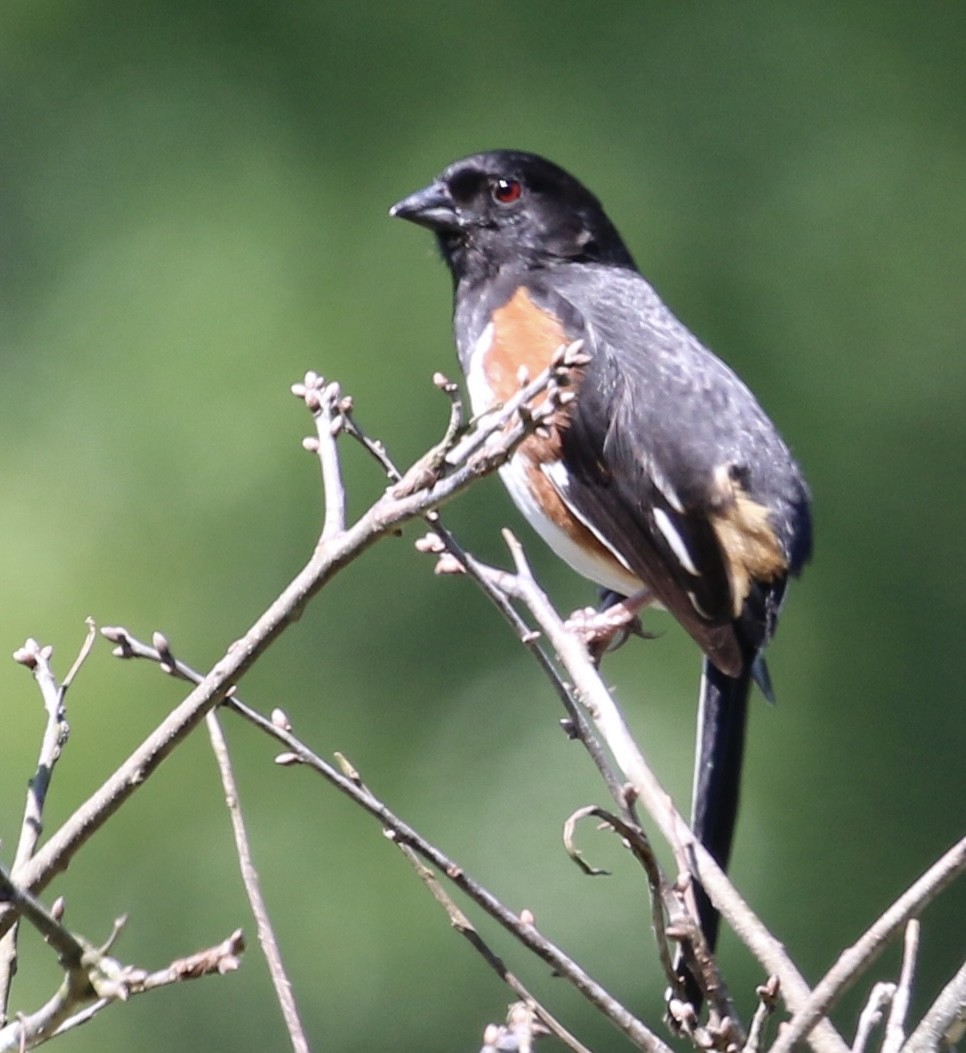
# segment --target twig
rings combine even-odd
[[[759,1001],[752,1019],[743,1053],[758,1053],[763,1041],[766,1024],[773,1014],[776,1008],[780,985],[777,977],[771,976],[764,984],[757,987],[756,991]]]
[[[217,762],[230,818],[243,885],[256,923],[257,934],[293,1049],[298,1053],[308,1053],[309,1047],[266,904],[252,856],[237,786],[226,740],[215,710],[206,715],[206,725],[213,753]],[[158,663],[161,670],[173,677],[195,684],[202,682],[202,675],[176,658],[165,635],[156,631],[153,635],[153,648],[147,648],[124,632],[122,648],[126,656],[148,658]],[[120,639],[123,630],[116,630],[114,635]]]
[[[240,964],[240,956],[245,948],[243,934],[239,928],[219,944],[174,961],[168,966],[150,973],[128,967],[128,984],[125,997],[136,994],[142,994],[159,988],[209,975],[225,975],[238,969]],[[110,1003],[112,999],[102,998],[65,1020],[54,1033],[55,1037],[87,1022]]]
[[[61,703],[63,702],[63,698],[86,661],[92,649],[97,638],[97,628],[93,618],[89,617],[84,620],[88,630],[77,656],[63,681],[61,688]]]
[[[521,377],[520,387],[512,397],[479,415],[476,419],[477,424],[488,418],[512,420],[517,414],[527,418],[526,423],[533,422],[539,424],[551,417],[561,403],[561,386],[570,385],[571,371],[587,364],[590,360],[583,350],[583,340],[578,340],[568,345],[562,345],[556,349],[548,368],[532,379],[525,375]],[[459,464],[488,443],[495,433],[487,428],[475,427],[447,456],[446,460],[451,464]],[[534,408],[535,401],[546,391],[547,400]]]
[[[663,873],[644,833],[636,824],[629,824],[603,809],[595,806],[586,806],[573,813],[565,822],[563,836],[565,848],[572,859],[589,875],[603,874],[607,872],[589,866],[574,845],[575,824],[583,818],[594,817],[601,821],[602,826],[618,834],[634,857],[641,865],[647,879],[651,905],[651,921],[661,963],[668,983],[672,989],[677,989],[679,981],[668,949],[665,919],[665,912],[672,918],[676,919],[680,906],[670,885]]]
[[[891,1007],[880,1053],[898,1053],[904,1038],[903,1026],[909,1003],[918,947],[920,926],[916,919],[911,919],[906,926],[903,957],[899,983],[879,982],[874,985],[860,1016],[851,1053],[863,1053],[873,1030],[880,1022],[886,1005]]]
[[[310,1049],[298,1011],[291,985],[282,961],[281,953],[261,890],[258,875],[253,862],[228,748],[215,710],[206,716],[206,724],[214,754],[218,764],[236,845],[236,852],[243,882],[256,923],[257,935],[264,954],[293,1049],[298,1053],[308,1053]]]
[[[21,916],[32,925],[57,952],[63,963],[80,963],[88,948],[76,937],[30,893],[18,886],[4,868],[0,865],[0,901],[13,905]]]
[[[923,1017],[902,1048],[904,1053],[931,1053],[944,1048],[953,1049],[966,1033],[966,963],[965,961]]]
[[[70,734],[63,702],[69,680],[62,685],[58,684],[50,663],[52,647],[39,645],[34,639],[28,639],[22,648],[14,653],[14,660],[31,670],[40,690],[47,718],[35,772],[28,784],[28,791],[21,831],[12,869],[14,877],[33,854],[43,828],[42,816],[53,771]],[[90,631],[71,672],[72,677],[90,648]]]
[[[895,993],[895,984],[888,982],[880,982],[873,985],[866,1003],[860,1015],[856,1031],[856,1035],[852,1048],[852,1053],[863,1053],[867,1045],[872,1032],[881,1020],[884,1008],[888,1005]]]
[[[150,973],[136,967],[123,965],[105,953],[63,931],[55,937],[70,957],[62,960],[68,975],[56,994],[43,1006],[32,1014],[21,1014],[17,1020],[0,1029],[0,1053],[16,1053],[33,1048],[87,1021],[110,1004],[159,987],[212,974],[223,975],[238,968],[240,955],[244,949],[244,940],[239,929],[219,945],[176,961],[164,969]],[[28,896],[21,890],[15,901],[25,914],[33,912]]]
[[[547,1010],[483,939],[470,920],[443,888],[434,872],[420,860],[413,849],[404,844],[397,844],[417,874],[446,912],[454,929],[462,935],[509,988],[522,999],[550,1033],[554,1034],[561,1042],[576,1053],[591,1053],[588,1049]]]
[[[499,578],[494,576],[491,569],[462,550],[461,546],[437,518],[434,529],[444,548],[460,562],[466,574],[481,590],[503,616],[550,682],[567,713],[564,728],[571,737],[582,744],[594,763],[607,789],[626,822],[636,824],[637,820],[632,799],[626,793],[627,788],[597,739],[571,684],[564,681],[546,650],[541,644],[543,636],[526,623],[508,600]]]
[[[462,400],[460,396],[458,386],[440,373],[436,373],[433,379],[436,386],[446,395],[450,402],[450,414],[444,434],[441,440],[411,466],[404,475],[399,476],[391,490],[394,496],[403,496],[433,484],[444,468],[447,455],[451,453],[463,428]]]
[[[219,944],[174,961],[164,968],[150,972],[127,967],[128,977],[125,997],[136,994],[142,994],[166,986],[211,975],[225,975],[238,969],[240,965],[240,957],[246,947],[241,929],[237,929]],[[108,998],[99,1000],[67,1020],[53,1033],[58,1036],[75,1027],[85,1023],[111,1002]]]
[[[173,963],[162,972],[152,973],[123,964],[106,954],[120,932],[123,922],[116,922],[112,935],[100,949],[66,929],[55,912],[49,911],[29,892],[16,882],[0,866],[0,900],[33,926],[56,952],[67,977],[55,995],[35,1013],[20,1015],[16,1021],[0,1028],[0,1053],[29,1049],[87,1020],[111,1003],[159,986],[212,973],[225,973],[235,969],[244,944],[240,930],[218,946]]]
[[[416,542],[418,550],[450,559],[447,570],[458,570],[471,578],[497,609],[546,675],[569,715],[564,727],[571,736],[583,744],[622,814],[622,822],[638,832],[640,839],[644,838],[634,807],[634,796],[620,779],[597,739],[570,685],[564,682],[551,658],[541,645],[541,634],[533,631],[512,606],[493,571],[463,550],[459,543],[443,524],[438,512],[434,511],[424,517],[432,531]],[[361,444],[379,464],[390,479],[403,486],[403,478],[381,442],[368,438],[350,413],[346,413],[344,431]],[[659,900],[652,895],[652,924],[658,939],[662,964],[668,969],[663,913]],[[434,376],[435,383],[454,400],[454,414],[459,408],[455,393],[458,389],[441,374]],[[577,364],[581,361],[579,345],[564,350],[569,363]],[[446,436],[436,449],[442,452],[455,432],[455,419],[452,415]],[[679,983],[676,973],[670,968],[669,980],[674,988]],[[414,478],[421,462],[406,472],[406,479]],[[524,385],[520,397],[527,397],[534,390]]]
[[[697,875],[705,886],[717,886],[717,894],[730,902],[722,912],[738,933],[772,972],[782,976],[791,1009],[805,1001],[810,991],[779,942],[770,935],[737,894],[713,859],[698,844],[694,853]],[[459,551],[455,541],[435,521],[434,526],[442,547],[455,555],[457,561],[483,588],[485,592],[514,626],[523,641],[535,655],[568,708],[573,707],[576,726],[588,727],[569,687],[564,684],[542,649],[534,646],[535,638],[503,596],[514,594],[526,600],[512,589],[504,589],[505,580]],[[670,801],[647,772],[658,793],[651,795],[652,815],[658,819],[672,844],[682,841],[680,831],[688,831],[683,819],[670,808]],[[626,741],[629,750],[613,750],[625,773],[646,766],[609,697],[607,708],[617,717],[615,729],[618,743]],[[349,419],[346,423],[346,432],[358,439],[380,462],[391,478],[399,478],[381,443],[370,442]],[[829,1023],[823,1023],[814,1040],[817,1049],[833,1053],[841,1053],[847,1047]],[[626,802],[619,782],[597,746],[594,758],[616,800]],[[570,637],[567,646],[571,659],[581,666],[587,666],[586,654],[574,638]],[[558,653],[563,625],[552,610],[556,638],[551,641]],[[587,730],[586,741],[596,748],[596,740]],[[608,694],[598,680],[595,690]],[[433,540],[431,535],[426,546],[432,550]],[[586,673],[597,679],[594,671],[585,669]],[[566,668],[572,673],[572,665],[564,660]],[[549,608],[546,598],[539,594],[539,598]],[[621,763],[621,753],[630,764]]]
[[[398,843],[408,845],[443,874],[508,931],[546,963],[594,1005],[639,1048],[654,1053],[670,1053],[669,1047],[586,973],[579,964],[538,933],[526,915],[517,915],[504,906],[496,897],[468,875],[462,868],[395,815],[375,796],[335,770],[294,737],[278,728],[273,728],[272,733],[292,751],[281,759],[285,762],[295,761],[309,766],[352,798],[381,823]],[[258,715],[241,706],[236,706],[232,705],[248,719]],[[263,718],[254,721],[265,730]]]
[[[66,693],[90,652],[96,637],[96,629],[92,620],[87,618],[88,631],[80,650],[62,684],[58,685],[51,666],[52,648],[30,639],[13,654],[14,660],[31,670],[40,689],[47,718],[35,771],[29,782],[20,833],[10,876],[16,881],[26,863],[33,855],[43,829],[43,813],[54,769],[68,740],[69,730],[64,702]],[[16,969],[17,947],[17,927],[13,926],[0,940],[0,1027],[6,1023],[11,986]]]
[[[805,1038],[829,1010],[840,995],[851,986],[862,972],[869,967],[897,931],[966,869],[966,837],[953,846],[896,900],[851,948],[846,949],[804,1002],[795,1008],[795,1014],[783,1029],[772,1048],[771,1053],[789,1053],[798,1042]]]
[[[320,463],[325,501],[325,511],[321,539],[325,542],[346,528],[346,497],[337,447],[337,438],[342,426],[342,411],[352,403],[343,398],[338,382],[327,383],[320,375],[310,371],[305,376],[303,382],[292,386],[292,393],[303,400],[312,414],[316,427],[317,437],[303,442],[304,447],[318,454]]]
[[[521,1001],[509,1006],[505,1025],[488,1025],[484,1032],[484,1045],[479,1053],[532,1053],[535,1041],[551,1033],[543,1024],[535,1006],[531,1002]],[[590,1052],[578,1044],[578,1048],[586,1053]]]
[[[893,995],[881,1053],[898,1053],[905,1038],[904,1028],[911,995],[919,944],[920,924],[917,919],[913,918],[906,923],[903,956],[899,980]]]

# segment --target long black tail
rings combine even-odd
[[[728,865],[737,816],[748,701],[752,680],[755,675],[753,662],[738,678],[727,677],[705,658],[701,684],[691,821],[693,830],[700,842],[724,869]],[[719,917],[702,889],[698,886],[696,893],[700,923],[710,950],[714,949],[718,933]],[[760,676],[768,677],[762,665]]]

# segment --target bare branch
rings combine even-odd
[[[756,988],[759,1001],[750,1026],[747,1041],[742,1053],[758,1053],[762,1046],[766,1024],[774,1013],[777,1006],[780,985],[777,977],[771,976],[765,983]]]
[[[903,1046],[903,1053],[934,1053],[938,1050],[955,1048],[966,1033],[966,961],[942,991]]]
[[[551,416],[561,404],[563,394],[562,387],[570,384],[572,371],[586,364],[590,360],[582,351],[584,341],[578,340],[569,345],[561,345],[556,351],[549,367],[533,379],[525,375],[520,377],[520,387],[512,397],[479,415],[473,423],[478,424],[488,419],[492,422],[513,420],[516,415],[522,416],[526,425],[539,424]],[[490,441],[492,436],[505,425],[499,424],[497,429],[477,427],[452,449],[446,459],[452,465],[460,464]],[[547,400],[534,410],[535,400],[546,392]],[[528,433],[533,427],[526,427]]]
[[[20,872],[34,853],[43,829],[43,813],[54,770],[70,735],[64,703],[66,692],[90,651],[97,631],[88,618],[88,634],[63,684],[58,685],[50,663],[52,647],[39,645],[34,639],[28,639],[23,647],[13,654],[14,660],[30,669],[40,689],[47,718],[35,771],[29,782],[20,833],[10,876],[18,881]],[[17,927],[13,926],[0,940],[0,1026],[6,1023],[11,984],[16,970],[17,948]]]
[[[458,386],[438,372],[434,377],[434,384],[450,399],[450,416],[442,440],[416,461],[396,483],[390,491],[395,496],[404,496],[434,483],[444,468],[447,455],[451,452],[463,427],[462,401]]]
[[[903,1028],[910,998],[919,938],[919,922],[911,918],[906,927],[903,959],[899,983],[881,982],[874,984],[866,1003],[860,1015],[852,1053],[864,1053],[873,1029],[880,1023],[886,1006],[890,1007],[889,1016],[881,1049],[883,1053],[898,1053],[904,1038]]]
[[[88,948],[76,937],[50,912],[34,897],[15,883],[4,868],[0,865],[0,900],[15,907],[19,914],[24,917],[57,952],[61,960],[66,963],[79,962],[84,956]]]
[[[680,985],[667,944],[667,929],[665,923],[665,913],[676,922],[681,911],[681,905],[674,891],[661,870],[646,835],[638,826],[629,824],[603,809],[593,806],[587,806],[576,811],[565,822],[563,836],[565,848],[574,862],[590,875],[607,874],[602,870],[588,866],[574,844],[575,825],[581,819],[592,816],[601,820],[602,825],[618,834],[634,857],[641,865],[646,875],[651,903],[651,920],[660,960],[669,985],[673,991]]]
[[[852,1049],[852,1053],[863,1053],[867,1045],[872,1032],[881,1021],[884,1009],[890,1002],[895,992],[895,984],[888,982],[881,982],[873,985],[868,999],[860,1015],[855,1038]]]
[[[253,861],[227,744],[215,710],[206,716],[206,725],[219,769],[234,836],[237,856],[243,882],[256,923],[258,939],[263,951],[293,1049],[297,1053],[309,1053],[309,1047],[299,1015],[291,985],[283,964],[280,950],[270,918]]]
[[[291,985],[283,964],[281,954],[255,868],[240,803],[240,798],[226,741],[215,710],[206,715],[206,724],[213,752],[217,762],[230,818],[242,880],[256,924],[257,933],[293,1049],[298,1053],[308,1053],[309,1047],[299,1015]],[[195,684],[202,682],[203,676],[175,657],[166,636],[158,631],[153,634],[153,648],[149,648],[120,629],[114,629],[114,635],[124,656],[146,658],[156,662],[162,671],[173,677]]]
[[[919,945],[920,925],[918,919],[912,918],[906,924],[903,956],[899,980],[893,995],[881,1053],[898,1053],[905,1039],[904,1026],[910,1000]]]
[[[97,628],[93,618],[89,617],[85,619],[88,631],[77,655],[61,686],[61,703],[63,700],[63,696],[71,686],[75,678],[86,661],[92,649],[97,638]]]
[[[35,640],[29,639],[14,655],[14,659],[31,670],[40,690],[47,719],[35,772],[28,784],[28,791],[21,831],[11,873],[16,877],[19,871],[32,856],[43,829],[43,811],[54,768],[68,739],[69,731],[63,700],[66,688],[58,684],[50,663],[53,649],[49,646],[40,646]],[[71,672],[72,675],[89,647],[86,642]]]
[[[816,986],[806,1001],[795,1009],[795,1014],[782,1031],[772,1048],[771,1053],[790,1053],[794,1046],[809,1034],[838,998],[878,956],[895,933],[960,874],[966,869],[966,837],[952,847],[890,906],[854,945],[843,952],[830,970]]]
[[[321,538],[326,540],[336,535],[346,528],[346,497],[337,447],[337,439],[342,427],[342,394],[338,382],[328,383],[319,375],[310,371],[305,376],[302,383],[292,385],[292,393],[303,400],[310,411],[316,424],[317,438],[305,445],[319,455],[325,501],[325,515]]]
[[[408,845],[396,843],[417,874],[446,912],[454,929],[462,935],[509,988],[526,1003],[530,1010],[545,1027],[548,1033],[552,1033],[575,1053],[591,1053],[585,1046],[556,1019],[532,994],[483,939],[476,928],[442,886],[435,872],[425,865]]]
[[[751,1053],[760,1049],[762,1029],[779,991],[794,1015],[773,1046],[774,1053],[786,1053],[805,1038],[817,1053],[847,1053],[846,1045],[825,1017],[831,1005],[904,923],[966,867],[966,840],[955,846],[900,898],[835,965],[812,993],[779,943],[761,923],[691,832],[648,766],[582,642],[563,623],[535,581],[518,542],[506,533],[517,573],[493,570],[466,554],[440,523],[438,508],[478,478],[503,464],[523,438],[542,430],[568,398],[569,371],[585,361],[579,344],[560,349],[549,369],[534,380],[521,374],[517,394],[485,415],[461,441],[462,411],[457,388],[441,377],[437,382],[452,402],[445,438],[401,477],[380,444],[364,438],[352,418],[352,405],[337,385],[310,373],[293,390],[312,411],[318,436],[305,442],[319,456],[325,500],[325,521],[313,557],[250,629],[204,677],[176,660],[162,635],[150,650],[120,629],[104,629],[120,657],[150,657],[168,672],[197,684],[187,697],[37,852],[46,782],[41,788],[32,842],[23,829],[13,877],[0,884],[0,936],[8,933],[20,912],[47,937],[70,965],[64,988],[36,1014],[0,1031],[0,1053],[16,1027],[23,1049],[86,1021],[112,1001],[146,989],[150,975],[121,965],[73,936],[32,898],[204,717],[221,765],[244,879],[262,935],[268,931],[267,957],[278,962],[280,985],[291,997],[260,897],[224,739],[212,709],[221,702],[288,747],[276,760],[311,767],[380,822],[448,912],[451,921],[524,1001],[520,1042],[530,1043],[544,1023],[575,1050],[586,1051],[539,1005],[484,942],[440,884],[435,868],[607,1016],[637,1047],[652,1053],[670,1053],[668,1046],[558,948],[538,934],[528,911],[512,912],[443,853],[394,815],[351,771],[338,771],[295,738],[283,713],[267,721],[234,696],[236,682],[335,574],[378,540],[420,516],[435,530],[424,548],[446,554],[449,568],[471,576],[498,608],[544,670],[567,709],[566,729],[583,742],[604,779],[621,815],[592,810],[623,838],[644,867],[652,893],[652,916],[665,969],[670,968],[665,936],[679,939],[697,963],[696,973],[714,1011],[708,1030],[687,1017],[685,1029],[699,1045],[736,1049],[745,1042],[734,1008],[701,935],[682,903],[691,879],[699,881],[720,913],[774,977],[759,993],[760,1001],[745,1048]],[[918,928],[910,922],[903,966],[888,1025],[884,1053],[924,1052],[963,1026],[964,969],[953,979],[904,1047],[902,1034],[914,970]],[[396,483],[355,523],[347,527],[345,492],[337,446],[341,430],[364,442]],[[92,646],[93,626],[81,653],[60,689],[49,670],[50,650],[30,642],[17,656],[38,678],[48,711],[48,731],[63,724],[63,695]],[[688,874],[671,885],[660,872],[635,814],[638,801],[682,860]],[[236,952],[215,950],[184,960],[205,971],[224,971],[237,965]],[[881,1001],[864,1013],[856,1045],[865,1044]],[[308,1050],[292,1003],[294,1049]],[[526,608],[542,632],[535,632],[517,612],[513,602]],[[591,721],[615,760],[609,759],[592,730]],[[5,983],[0,951],[0,989]]]
[[[132,994],[142,991],[148,975],[142,970],[123,965],[106,954],[124,923],[116,923],[112,935],[102,948],[97,948],[72,933],[32,895],[12,881],[4,869],[0,866],[0,899],[8,903],[41,934],[45,941],[55,950],[67,976],[55,995],[35,1014],[19,1016],[18,1020],[0,1029],[0,1053],[12,1050],[25,1050],[41,1043],[66,1026],[70,1018],[86,1003],[125,1000]],[[206,970],[195,960],[193,966],[182,968],[180,978],[203,974]],[[240,931],[233,940],[235,967],[242,945]],[[224,965],[225,952],[217,955],[217,962]],[[223,966],[218,971],[227,971]]]
[[[238,970],[240,963],[240,957],[246,947],[242,932],[239,928],[221,943],[215,946],[174,961],[166,968],[145,975],[132,993],[144,992],[175,983],[208,975],[223,975]]]
[[[241,931],[237,930],[221,944],[176,961],[166,968],[153,973],[131,966],[124,966],[104,953],[69,935],[61,940],[63,947],[76,943],[65,963],[67,978],[53,997],[35,1013],[19,1015],[17,1020],[0,1029],[0,1053],[16,1053],[33,1048],[88,1021],[110,1004],[159,987],[208,975],[223,975],[238,968],[240,955],[245,948]],[[31,908],[24,902],[20,902],[25,911]]]
[[[208,975],[225,975],[238,969],[240,965],[240,956],[244,949],[244,941],[241,930],[237,930],[220,944],[175,961],[165,968],[149,973],[128,967],[127,997],[174,984]],[[112,999],[100,998],[89,1006],[67,1018],[53,1033],[51,1037],[57,1037],[89,1021],[111,1003]]]

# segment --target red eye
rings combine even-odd
[[[492,184],[492,195],[495,201],[501,204],[510,204],[518,200],[522,196],[523,188],[519,180],[508,178],[499,178]]]

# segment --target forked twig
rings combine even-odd
[[[163,985],[214,973],[224,973],[236,969],[244,944],[241,932],[237,931],[219,946],[174,963],[159,973],[149,973],[142,969],[123,964],[108,954],[124,923],[117,922],[111,935],[102,947],[97,948],[68,930],[53,911],[48,911],[34,896],[11,880],[10,876],[0,866],[0,898],[31,924],[56,951],[66,978],[53,997],[34,1013],[18,1015],[16,1020],[0,1028],[0,1053],[12,1053],[30,1049],[86,1021],[109,1004]]]
[[[11,871],[12,880],[18,881],[22,870],[34,854],[43,829],[43,815],[47,796],[55,768],[67,743],[70,731],[64,702],[67,691],[86,660],[96,638],[96,628],[92,620],[87,618],[88,632],[66,677],[58,684],[51,665],[52,647],[39,645],[36,640],[29,639],[13,655],[14,660],[31,671],[39,687],[46,715],[46,722],[34,773],[29,780],[21,827]],[[0,1027],[6,1022],[12,980],[16,969],[18,932],[15,924],[0,940]]]

